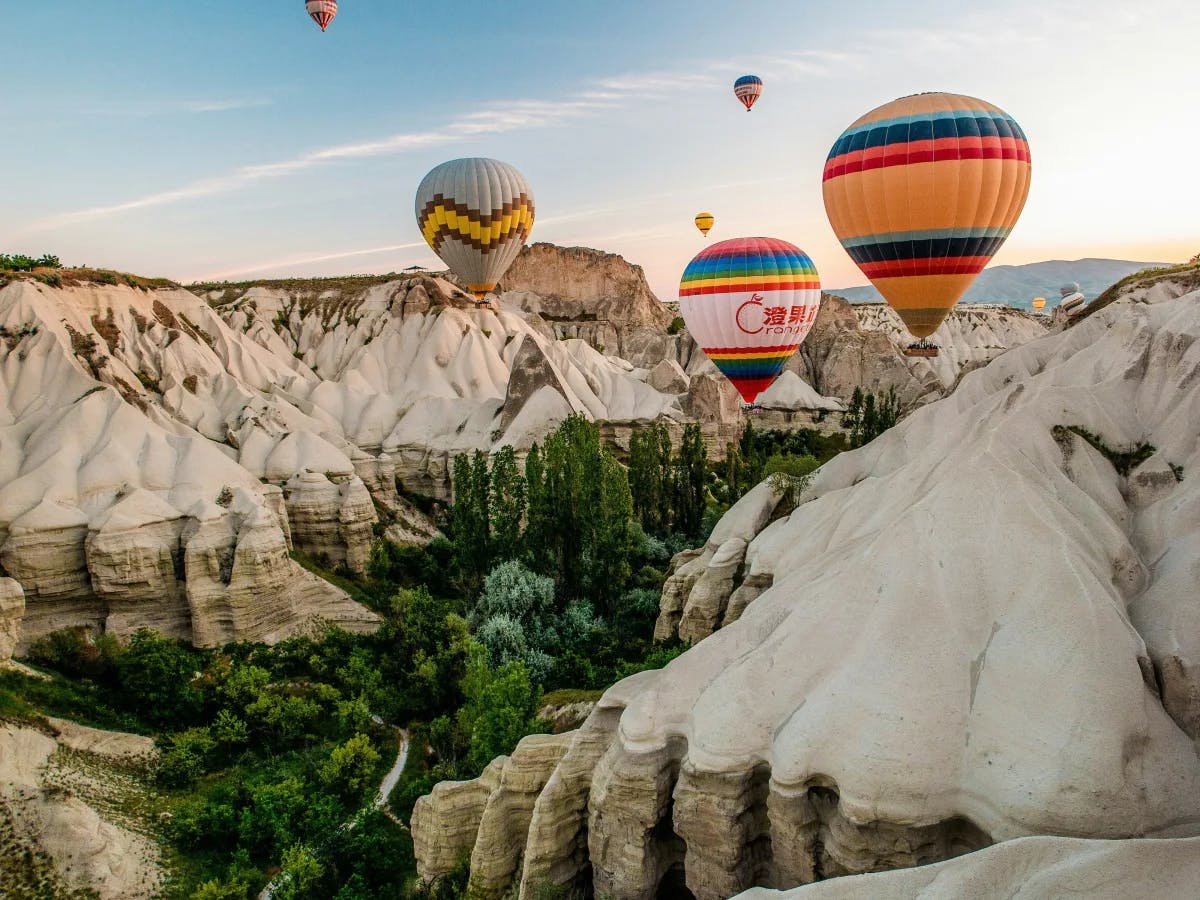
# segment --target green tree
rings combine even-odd
[[[699,425],[691,422],[684,430],[676,473],[677,481],[675,519],[675,529],[689,535],[698,536],[706,505],[707,493],[707,456]]]
[[[201,666],[199,655],[180,644],[148,629],[142,629],[135,633],[118,663],[118,676],[126,699],[146,718],[158,725],[175,726],[194,720],[201,708],[202,695],[193,683]]]
[[[320,768],[319,776],[322,783],[347,798],[360,798],[371,783],[375,770],[382,758],[372,745],[369,737],[363,733],[358,733],[332,751],[330,757]]]
[[[276,877],[274,896],[277,900],[304,900],[313,896],[314,891],[324,875],[324,868],[312,850],[303,844],[298,843],[289,847],[283,854],[280,875]]]
[[[520,558],[522,546],[521,536],[527,505],[526,484],[517,467],[514,449],[510,446],[505,446],[498,451],[493,460],[490,478],[489,517],[491,533],[490,560],[500,562]]]
[[[851,446],[855,447],[860,446],[864,398],[862,388],[856,385],[851,399],[842,417],[842,425],[851,434]]]
[[[466,704],[460,712],[460,726],[469,737],[466,764],[469,772],[479,774],[495,757],[511,753],[521,738],[533,732],[542,692],[533,685],[523,663],[512,662],[494,671],[489,668],[481,650],[474,654],[463,682]]]
[[[452,601],[435,597],[424,588],[398,590],[392,599],[384,623],[377,636],[384,681],[390,687],[380,698],[382,714],[395,721],[436,716],[440,711],[457,707],[461,696],[459,685],[465,671],[470,641],[468,624],[458,613]]]
[[[674,465],[669,433],[665,425],[658,423],[634,432],[631,438],[628,476],[634,512],[646,533],[663,534],[670,530],[672,523],[672,492],[674,481]]]

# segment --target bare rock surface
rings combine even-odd
[[[140,900],[157,896],[164,877],[159,848],[146,837],[102,815],[67,784],[86,789],[81,780],[89,777],[67,770],[57,760],[58,741],[35,729],[0,723],[0,830],[21,849],[26,868],[36,866],[39,860],[49,860],[50,874],[64,890],[89,891],[103,900]],[[85,743],[87,752],[124,755],[139,739],[131,735],[102,734],[68,723],[60,723],[67,737],[66,747]],[[11,877],[19,880],[25,872],[20,866]],[[22,884],[13,884],[13,890],[23,890]],[[74,777],[64,784],[65,773]]]
[[[839,876],[918,867],[1037,835],[1067,835],[1119,841],[1200,836],[1200,756],[1197,752],[1195,586],[1198,481],[1186,474],[1200,463],[1200,292],[1153,302],[1116,302],[1070,328],[1012,349],[965,377],[951,396],[924,407],[866,447],[824,465],[794,511],[771,523],[766,500],[732,510],[704,550],[677,561],[663,615],[680,617],[706,575],[714,589],[696,602],[696,623],[716,620],[736,539],[747,541],[742,565],[759,586],[737,617],[657,672],[640,673],[610,689],[575,736],[533,805],[518,890],[532,899],[546,882],[630,900],[688,889],[700,900],[728,897],[755,886],[790,888]],[[1116,450],[1142,441],[1154,448],[1143,463],[1123,475]],[[1053,858],[1033,856],[1021,879],[1053,878]]]
[[[10,578],[0,578],[0,663],[10,659],[19,639],[21,624],[25,609],[24,593],[19,583]]]
[[[538,315],[552,327],[556,338],[580,338],[604,352],[620,356],[640,367],[647,367],[666,357],[675,340],[665,333],[672,317],[650,290],[641,267],[629,263],[620,256],[586,248],[562,248],[546,243],[536,243],[524,248],[504,278],[502,301]]]
[[[951,900],[1006,900],[1017,897],[1023,900],[1055,900],[1070,896],[1086,897],[1090,900],[1126,900],[1143,897],[1158,900],[1192,900],[1200,883],[1200,839],[1101,841],[1060,837],[1030,837],[1008,841],[950,861],[918,868],[841,878],[785,892],[757,888],[738,895],[739,900]]]

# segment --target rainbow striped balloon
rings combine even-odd
[[[1031,174],[1029,145],[1022,129],[1007,113],[982,100],[950,93],[931,93],[902,98],[880,107],[855,121],[834,144],[824,169],[823,192],[830,223],[845,249],[918,339],[931,335],[1009,235],[1023,208],[1028,192]]]
[[[821,296],[819,276],[813,261],[801,250],[787,241],[763,237],[728,239],[705,249],[689,263],[682,276],[679,294],[681,311],[691,335],[719,369],[730,381],[749,404],[778,377],[811,329],[819,308]]]

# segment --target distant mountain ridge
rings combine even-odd
[[[1053,260],[1021,265],[1004,265],[987,268],[982,272],[960,302],[1001,303],[1020,308],[1029,308],[1033,297],[1045,295],[1051,307],[1057,304],[1059,285],[1077,281],[1088,300],[1093,299],[1117,281],[1128,275],[1146,268],[1169,264],[1163,263],[1091,258],[1077,260]],[[828,290],[854,303],[881,302],[883,298],[874,286],[864,286]]]

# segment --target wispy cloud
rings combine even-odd
[[[263,181],[295,174],[320,166],[344,161],[397,154],[418,149],[456,143],[486,134],[498,134],[524,128],[555,127],[614,108],[646,95],[702,88],[711,84],[711,76],[652,73],[605,78],[561,99],[530,99],[506,101],[458,116],[437,130],[398,133],[374,140],[330,146],[274,162],[240,167],[231,172],[113,204],[89,207],[52,216],[32,224],[26,231],[35,232],[110,217],[114,215],[232,192]]]
[[[429,247],[424,241],[403,244],[341,251],[316,255],[296,256],[237,267],[200,276],[196,281],[216,281],[225,280],[231,277],[262,272],[281,272],[302,266],[331,261],[396,252],[411,249]]]
[[[90,103],[79,109],[80,114],[140,118],[187,114],[208,114],[267,107],[271,102],[267,98],[202,98],[179,100],[133,100],[114,102],[107,100]]]

